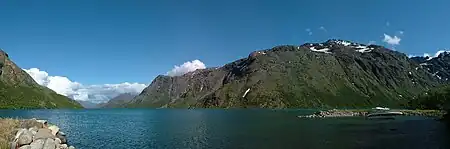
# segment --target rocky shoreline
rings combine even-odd
[[[333,109],[331,110],[325,110],[316,112],[310,115],[301,115],[297,117],[302,118],[317,118],[334,117],[350,117],[361,116],[365,116],[369,113],[365,111],[360,111],[342,110]]]
[[[19,128],[13,131],[15,135],[13,139],[10,143],[10,148],[13,149],[74,149],[76,148],[67,144],[68,142],[65,134],[60,130],[58,126],[49,124],[46,120],[27,119],[25,120],[20,120],[19,124]]]
[[[310,115],[303,115],[297,116],[300,118],[318,118],[337,117],[363,117],[367,116],[370,112],[370,110],[343,110],[334,109],[330,110],[324,110],[316,112]],[[438,118],[442,117],[445,113],[444,111],[436,110],[398,110],[398,111],[403,113],[404,116],[421,116],[434,117],[438,117]]]

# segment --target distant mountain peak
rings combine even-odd
[[[370,52],[376,48],[378,46],[371,45],[367,45],[354,42],[346,40],[336,39],[330,39],[325,42],[321,43],[307,43],[297,48],[300,49],[300,47],[306,47],[310,50],[316,52],[331,54],[340,49],[353,50],[360,53],[366,53]]]
[[[127,92],[129,93],[124,93],[120,94],[115,97],[114,97],[107,102],[102,104],[100,104],[96,107],[105,108],[115,108],[123,106],[125,104],[130,101],[136,96],[139,94],[137,93]],[[157,77],[171,77],[169,76],[163,76],[161,75]]]
[[[360,44],[352,42],[352,41],[345,40],[339,39],[330,39],[328,40],[324,43],[329,44],[335,44],[344,46],[359,45],[360,45]]]

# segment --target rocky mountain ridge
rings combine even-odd
[[[425,69],[432,74],[432,76],[437,78],[441,83],[446,83],[449,81],[450,75],[450,52],[446,51],[444,51],[440,53],[435,57],[419,57],[421,56],[415,57],[411,57],[411,59],[420,65],[417,69]]]
[[[139,95],[123,106],[126,107],[188,107],[192,108],[199,107],[203,108],[214,107],[226,108],[237,107],[284,108],[315,108],[348,107],[387,106],[398,107],[406,103],[408,99],[415,98],[418,93],[440,84],[442,81],[427,69],[423,69],[417,60],[408,58],[405,54],[375,45],[366,45],[343,40],[332,39],[322,43],[306,43],[300,46],[278,46],[270,49],[251,52],[248,57],[233,62],[220,67],[197,70],[180,76],[171,77],[162,75],[156,77],[150,85]]]

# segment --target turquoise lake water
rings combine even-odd
[[[80,149],[142,149],[165,148],[169,149],[204,148],[244,149],[253,148],[262,148],[285,149],[293,148],[312,149],[320,148],[327,149],[357,149],[361,148],[368,149],[402,148],[409,149],[450,149],[450,132],[444,123],[429,118],[419,117],[404,117],[394,120],[370,120],[358,117],[348,118],[306,119],[297,118],[297,115],[307,114],[313,112],[309,110],[263,110],[241,109],[226,110],[212,109],[197,109],[193,110],[183,109],[95,109],[93,110],[0,110],[0,117],[35,118],[46,119],[60,127],[68,136],[69,143]]]

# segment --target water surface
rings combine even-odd
[[[96,110],[0,110],[0,117],[11,117],[48,119],[50,123],[56,124],[68,135],[69,143],[80,149],[134,149],[167,148],[171,149],[200,148],[230,148],[234,149],[245,148],[272,148],[276,149],[301,148],[305,149],[312,148],[355,149],[359,148],[376,149],[394,148],[417,149],[449,149],[449,132],[443,123],[429,118],[419,117],[404,117],[394,120],[369,120],[357,117],[351,118],[301,119],[295,116],[310,113],[312,110],[266,110],[236,109],[232,110],[202,109],[189,110],[185,109],[98,109]]]

